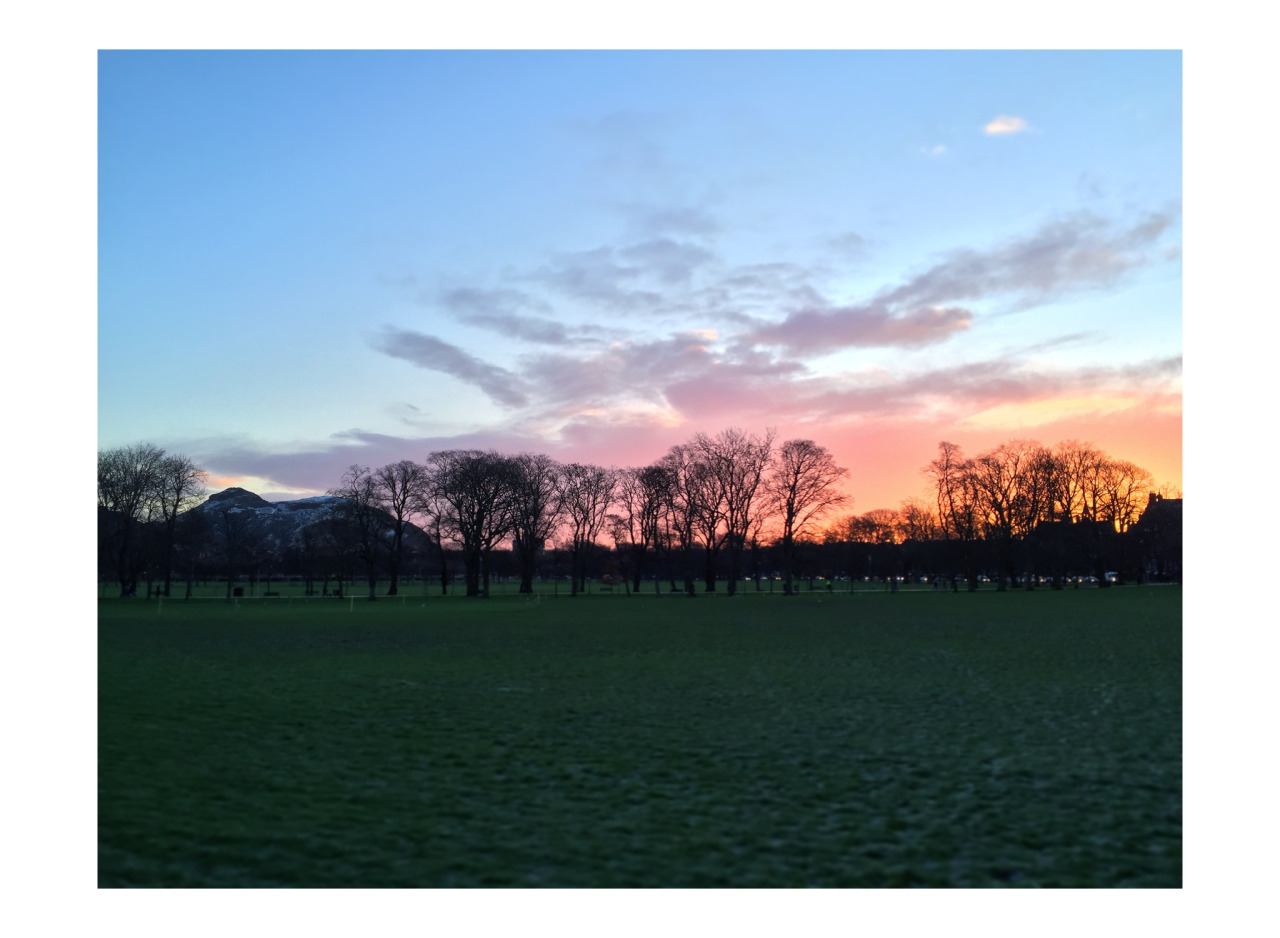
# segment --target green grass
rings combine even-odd
[[[515,599],[318,603],[101,602],[99,617],[99,883],[103,886],[597,886],[642,887],[1181,886],[1181,591],[1172,587],[1105,590],[783,597]]]

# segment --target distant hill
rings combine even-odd
[[[232,514],[244,521],[244,534],[268,552],[281,558],[290,547],[301,547],[305,530],[345,517],[347,500],[341,497],[325,495],[278,502],[269,502],[254,493],[239,487],[231,487],[213,495],[190,511],[203,513],[214,530],[221,523],[223,512]],[[427,535],[411,523],[405,533],[406,548],[423,547],[429,543]],[[384,514],[388,537],[394,526],[392,515]]]

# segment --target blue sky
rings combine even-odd
[[[920,491],[919,471],[942,438],[975,452],[1009,438],[1086,439],[1180,487],[1182,312],[1182,56],[1176,52],[460,52],[104,52],[99,54],[98,446],[148,441],[196,456],[215,477],[277,498],[323,491],[352,462],[375,465],[463,444],[622,464],[647,462],[694,433],[735,425],[818,439],[851,468],[856,508],[890,507]]]

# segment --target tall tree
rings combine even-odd
[[[724,516],[724,502],[718,482],[707,462],[692,444],[690,450],[691,457],[684,480],[695,536],[700,541],[703,548],[703,565],[702,574],[705,592],[715,592],[719,556],[726,542],[728,531]]]
[[[730,596],[735,594],[742,567],[742,556],[758,506],[757,499],[769,467],[775,433],[769,429],[762,438],[735,428],[730,428],[712,437],[697,433],[694,443],[716,494],[724,527],[724,542],[729,559],[727,591]],[[714,588],[714,578],[708,588]]]
[[[162,526],[161,546],[163,577],[163,596],[170,597],[174,553],[179,515],[194,507],[208,493],[204,485],[208,474],[190,458],[182,455],[171,454],[163,457],[157,466],[155,488],[155,503]]]
[[[429,462],[427,466],[428,477],[422,510],[424,529],[435,551],[439,566],[440,585],[441,595],[447,595],[451,576],[449,565],[449,552],[445,545],[452,536],[452,530],[447,520],[450,515],[449,505],[436,483],[438,468]]]
[[[559,474],[558,493],[565,523],[570,535],[571,571],[571,595],[576,595],[585,589],[587,557],[604,528],[613,499],[617,476],[613,470],[594,465],[572,463],[564,466]]]
[[[458,541],[463,551],[467,596],[487,596],[489,588],[490,554],[494,546],[512,531],[513,478],[514,471],[511,459],[494,451],[456,450],[433,452],[428,459],[431,475],[431,490],[441,530]]]
[[[849,503],[851,499],[839,490],[840,483],[848,477],[848,470],[838,465],[830,452],[811,440],[797,439],[784,442],[778,449],[767,484],[767,500],[780,522],[784,583],[784,595],[795,595],[794,574],[797,538],[807,533],[826,514]]]
[[[1100,509],[1101,519],[1113,524],[1117,532],[1124,534],[1140,515],[1154,486],[1154,481],[1151,473],[1131,462],[1122,460],[1115,461],[1107,460],[1102,469],[1100,482],[1101,504]]]
[[[1091,504],[1089,495],[1097,489],[1093,483],[1101,466],[1105,461],[1105,455],[1091,444],[1072,439],[1060,442],[1053,448],[1054,478],[1054,500],[1051,520],[1074,522],[1086,519],[1096,520],[1096,506]]]
[[[699,463],[692,448],[684,444],[676,444],[659,462],[666,485],[661,518],[662,539],[671,564],[672,589],[675,590],[675,572],[678,567],[683,581],[685,594],[691,597],[695,595],[694,551],[696,546],[695,530],[701,518],[710,522],[711,534],[714,539],[718,522],[714,504],[703,505],[709,494],[705,479],[705,466]],[[714,540],[705,545],[709,556],[714,548]]]
[[[364,562],[368,585],[368,600],[375,601],[379,563],[389,543],[387,516],[383,503],[383,497],[376,474],[370,468],[352,464],[344,474],[336,488],[329,490],[327,494],[343,499],[333,512],[349,521],[348,529],[356,540],[359,558]]]
[[[136,596],[138,578],[146,563],[142,537],[142,526],[155,511],[158,483],[165,454],[159,447],[144,443],[98,452],[98,469],[99,544],[119,582],[122,597]]]
[[[561,504],[558,484],[561,468],[555,460],[543,454],[524,453],[513,458],[511,520],[514,549],[520,562],[521,578],[519,593],[533,594],[533,579],[538,555],[554,532],[561,519]]]
[[[621,511],[610,517],[611,530],[617,550],[629,569],[623,573],[631,577],[632,591],[639,591],[651,555],[657,549],[660,533],[659,523],[669,483],[666,472],[659,464],[645,467],[633,467],[622,470],[618,473],[617,504]]]
[[[1040,484],[1045,454],[1043,447],[1031,440],[1015,440],[1003,444],[975,458],[969,465],[969,472],[974,483],[978,499],[978,512],[984,535],[995,546],[1000,574],[998,588],[1005,589],[1007,575],[1009,581],[1016,579],[1013,547],[1015,539],[1025,536],[1034,526],[1039,517],[1046,486]]]
[[[979,495],[972,461],[967,459],[958,445],[943,440],[939,445],[939,455],[922,470],[933,480],[939,521],[944,538],[958,545],[960,562],[970,592],[977,589],[977,542],[981,532],[980,523]]]
[[[385,554],[390,582],[387,591],[388,596],[397,595],[400,574],[404,552],[404,538],[412,516],[419,514],[425,506],[428,471],[425,467],[408,459],[383,466],[373,473],[374,490],[380,507],[390,516],[392,523],[391,540],[387,547]]]

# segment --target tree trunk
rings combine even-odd
[[[464,559],[465,573],[465,596],[472,597],[481,595],[481,572],[480,568],[481,562],[480,552],[478,548],[472,548],[467,551]]]
[[[536,549],[525,548],[522,541],[519,553],[521,568],[521,581],[519,589],[519,594],[533,594],[533,578],[536,561]]]
[[[388,569],[390,580],[389,587],[386,595],[391,596],[397,595],[399,574],[402,556],[402,546],[403,530],[398,524],[388,560]]]

